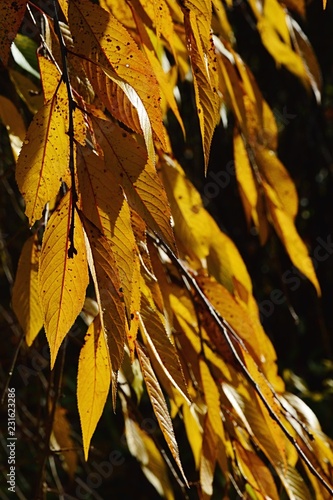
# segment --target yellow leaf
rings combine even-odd
[[[106,335],[108,340],[108,344],[113,371],[117,372],[121,366],[124,354],[124,348],[127,331],[127,326],[123,296],[114,254],[110,245],[97,228],[87,218],[83,218],[83,224],[90,244],[93,261],[94,270],[97,280],[95,284],[98,288],[98,296]]]
[[[172,421],[169,412],[161,387],[152,368],[150,360],[143,349],[136,340],[136,350],[147,389],[154,412],[166,441],[168,445],[173,457],[179,468],[186,484],[188,485],[187,480],[184,474],[179,455],[179,451],[173,428]]]
[[[207,418],[205,423],[206,427],[205,432],[212,434],[210,441],[214,442],[215,452],[215,457],[219,456],[219,462],[222,472],[226,478],[228,474],[228,466],[227,462],[225,441],[226,441],[224,429],[222,421],[222,415],[220,405],[220,394],[214,379],[210,371],[206,360],[200,358],[199,362],[202,385],[205,400],[207,407]],[[205,448],[206,437],[204,434],[204,441],[203,448]],[[211,428],[209,431],[209,425],[207,421],[208,419],[210,422]]]
[[[288,253],[291,260],[294,264],[313,284],[319,296],[321,295],[320,286],[318,282],[312,262],[309,256],[306,246],[298,234],[293,221],[289,214],[284,211],[273,189],[267,184],[263,182],[263,185],[265,190],[267,202],[273,222],[275,230],[283,243]]]
[[[289,215],[292,220],[294,220],[298,210],[298,198],[296,188],[288,172],[284,166],[280,161],[274,151],[258,146],[255,152],[255,157],[261,173],[262,173],[267,181],[275,192],[280,202],[282,209]]]
[[[88,329],[85,339],[85,343],[81,350],[79,359],[77,385],[77,398],[83,438],[83,447],[85,460],[87,460],[90,446],[90,442],[103,411],[107,398],[110,386],[111,376],[111,367],[109,361],[109,356],[104,333],[101,327],[99,316],[98,315]]]
[[[181,168],[175,160],[166,156],[164,161],[161,166],[164,184],[171,205],[173,218],[175,223],[175,234],[190,256],[197,256],[198,259],[202,259],[207,256],[208,252],[209,242],[211,238],[211,228],[207,221],[207,214],[203,207],[200,195],[187,178]]]
[[[148,480],[154,487],[160,496],[170,500],[174,500],[174,497],[171,485],[169,481],[166,464],[159,450],[151,436],[146,433],[135,420],[128,407],[124,397],[120,392],[120,396],[125,423],[125,432],[127,444],[130,452],[139,462],[143,472]]]
[[[69,140],[67,124],[68,106],[67,92],[63,83],[57,92],[36,114],[29,128],[17,162],[16,177],[17,182],[26,204],[26,213],[32,226],[36,220],[40,219],[46,203],[52,200],[57,196],[62,182],[66,182],[67,186],[70,187],[69,158]]]
[[[161,110],[159,104],[160,98],[158,84],[147,60],[123,25],[113,16],[97,5],[91,4],[90,0],[75,0],[69,4],[69,23],[73,37],[75,49],[81,54],[115,73],[134,90],[141,100],[150,120],[151,126],[164,148],[165,146],[164,130]],[[98,88],[94,90],[98,93]]]
[[[136,21],[138,30],[144,50],[153,70],[160,87],[162,94],[164,94],[168,104],[175,115],[181,128],[184,135],[185,135],[185,131],[182,119],[180,115],[176,101],[174,95],[173,88],[170,84],[160,62],[157,58],[151,41],[147,33],[148,29],[144,25],[140,18],[133,9],[133,14]],[[163,0],[159,0],[162,5],[166,6]],[[151,5],[150,0],[149,0],[147,4]],[[150,36],[152,37],[152,33]]]
[[[191,447],[194,459],[196,470],[199,470],[201,452],[202,448],[202,431],[200,427],[200,423],[198,422],[198,418],[195,413],[195,408],[193,404],[191,407],[186,404],[184,404],[182,408],[183,419],[186,432],[189,443]]]
[[[280,500],[273,477],[271,473],[258,456],[257,454],[252,451],[248,450],[243,447],[236,441],[234,441],[234,445],[236,456],[238,466],[242,475],[251,486],[255,492],[258,500],[265,500],[269,498],[271,500]]]
[[[18,156],[25,136],[26,130],[24,122],[22,117],[15,105],[7,98],[3,96],[0,96],[0,118],[3,124],[7,129],[11,144],[13,155],[16,160]]]
[[[194,11],[192,4],[190,9],[184,10],[184,20],[187,39],[188,50],[191,61],[196,104],[202,139],[205,168],[205,173],[207,169],[211,143],[214,131],[216,126],[220,120],[220,111],[221,99],[218,93],[218,76],[214,43],[210,33],[211,7],[211,1],[207,2],[196,2]],[[200,8],[204,6],[203,12]]]
[[[165,191],[152,163],[147,157],[145,149],[129,134],[117,125],[100,119],[93,120],[96,137],[104,153],[104,157],[107,167],[113,169],[117,181],[123,188],[130,204],[133,209],[138,212],[149,228],[156,232],[171,248],[175,249],[174,238],[170,222],[171,220],[171,213]]]
[[[190,402],[182,368],[177,351],[168,336],[163,321],[163,317],[157,310],[150,307],[146,298],[142,295],[142,320],[140,324],[146,338],[149,349],[152,354],[150,357],[155,359],[159,368],[174,386],[182,395],[189,404]]]
[[[274,26],[269,23],[265,18],[261,18],[258,22],[257,27],[261,37],[263,45],[275,60],[278,65],[283,65],[292,73],[299,78],[305,87],[306,88],[310,88],[310,81],[301,57],[293,51],[290,45],[287,45],[280,37]]]
[[[38,53],[38,61],[41,80],[44,98],[45,103],[52,99],[57,90],[60,81],[62,76],[54,63],[50,60]]]
[[[72,326],[83,307],[86,289],[89,281],[85,243],[82,226],[77,213],[72,221],[72,205],[71,192],[68,192],[50,217],[44,234],[40,259],[39,280],[39,291],[44,319],[44,324],[51,354],[51,368],[53,368],[58,351],[63,340]],[[70,246],[69,235],[70,227],[72,222],[74,223],[74,245],[77,252],[69,259],[68,252]]]
[[[113,169],[106,165],[103,159],[88,148],[77,146],[77,165],[79,184],[79,205],[84,214],[101,232],[112,248],[116,261],[128,316],[134,313],[131,303],[133,295],[137,293],[137,285],[134,280],[134,273],[137,266],[136,259],[137,250],[131,224],[131,218],[129,206],[121,188],[116,181]]]
[[[26,0],[18,0],[14,2],[11,0],[2,0],[0,6],[0,61],[6,66],[7,66],[11,45],[19,29],[21,23],[23,19],[28,1]]]
[[[68,419],[66,415],[67,411],[63,408],[57,405],[55,412],[52,429],[53,433],[51,436],[50,445],[51,449],[60,451],[64,458],[66,466],[66,468],[71,479],[73,479],[77,468],[78,456],[74,446],[74,443],[70,435],[71,433],[71,427]],[[64,449],[64,451],[60,450]]]
[[[234,134],[234,141],[233,143],[234,151],[235,169],[241,197],[248,225],[249,227],[251,218],[257,228],[259,224],[257,210],[256,210],[258,198],[258,194],[257,187],[252,169],[243,139],[235,127]]]
[[[203,432],[203,437],[202,450],[200,462],[200,484],[202,491],[201,498],[204,500],[210,499],[213,493],[213,482],[215,469],[216,465],[217,455],[217,447],[215,430],[212,425],[215,425],[207,415],[206,415]]]
[[[15,86],[17,92],[20,97],[25,103],[32,114],[34,114],[42,107],[43,103],[43,97],[38,86],[33,83],[30,79],[19,72],[13,69],[9,69],[9,74],[11,79]]]
[[[28,346],[32,345],[35,338],[43,325],[43,319],[38,291],[38,271],[40,251],[38,244],[37,236],[33,234],[25,243],[22,249],[12,293],[12,307],[25,334],[26,341]]]

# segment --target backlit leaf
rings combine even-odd
[[[32,235],[25,243],[22,249],[17,271],[12,294],[12,306],[22,328],[25,334],[25,338],[28,346],[30,346],[41,329],[43,325],[43,319],[39,297],[38,278],[38,271],[40,251],[36,235]]]
[[[153,165],[147,157],[145,149],[126,132],[117,125],[100,119],[94,119],[95,132],[98,142],[103,149],[105,162],[108,168],[112,168],[115,174],[117,181],[123,188],[130,204],[133,209],[136,210],[149,227],[164,239],[168,243],[171,248],[174,248],[174,238],[170,223],[171,214],[167,198],[164,190]]]
[[[66,182],[68,188],[71,184],[68,165],[69,161],[69,138],[67,131],[68,100],[64,84],[62,84],[57,92],[36,114],[27,132],[16,166],[16,179],[26,204],[26,213],[32,226],[36,220],[41,218],[46,203],[52,200],[57,196],[62,182]]]
[[[11,0],[2,0],[0,6],[0,59],[6,67],[7,64],[11,45],[16,35],[24,16],[28,0],[18,0],[14,2]]]
[[[44,234],[40,258],[39,281],[39,291],[44,320],[44,324],[51,354],[51,368],[53,367],[60,345],[74,323],[83,306],[84,302],[86,289],[89,282],[85,244],[82,225],[76,212],[72,222],[72,204],[71,193],[68,192],[53,213],[50,218]],[[71,259],[68,255],[70,245],[69,236],[70,224],[74,222],[74,245],[77,252]]]
[[[87,0],[83,0],[79,2],[75,0],[69,4],[69,22],[75,47],[78,52],[100,64],[108,70],[114,72],[136,92],[145,107],[153,130],[163,146],[165,144],[161,110],[159,104],[160,97],[158,85],[155,77],[149,68],[149,64],[147,60],[123,25],[118,22],[113,16],[97,5],[92,4]],[[98,93],[98,87],[94,90]]]
[[[78,407],[80,418],[82,431],[84,455],[87,461],[89,449],[91,439],[104,408],[110,387],[111,369],[109,362],[109,355],[103,330],[102,330],[99,317],[97,316],[90,326],[86,334],[85,343],[81,350],[79,360],[78,370],[77,391]]]
[[[121,365],[124,354],[124,347],[127,330],[127,326],[125,314],[125,308],[123,300],[123,296],[115,258],[111,247],[103,236],[94,225],[84,218],[83,223],[90,244],[94,268],[96,275],[101,311],[107,339],[113,371],[117,372]]]
[[[103,159],[88,148],[78,147],[77,164],[80,194],[80,207],[84,214],[101,232],[110,245],[116,261],[122,288],[128,316],[134,312],[131,305],[132,296],[136,294],[137,285],[133,280],[134,271],[137,266],[136,261],[136,245],[131,225],[131,218],[129,206],[120,186],[117,185],[113,169],[106,165]],[[110,133],[112,126],[110,122]]]
[[[127,444],[130,452],[139,462],[143,472],[146,476],[148,480],[154,487],[160,495],[164,497],[168,500],[173,500],[174,496],[172,490],[171,485],[168,478],[166,465],[163,459],[160,451],[156,445],[152,437],[142,429],[127,406],[124,396],[120,394],[123,412],[125,420],[125,432]]]
[[[147,388],[148,393],[153,407],[154,412],[159,423],[162,432],[165,438],[173,457],[179,468],[187,485],[187,481],[183,471],[179,455],[178,445],[175,437],[171,418],[170,417],[169,412],[162,390],[153,370],[148,356],[138,342],[136,342],[136,351],[138,355],[143,375]]]

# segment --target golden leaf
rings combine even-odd
[[[207,171],[211,142],[215,128],[220,120],[220,111],[221,99],[218,93],[218,76],[214,43],[210,33],[211,7],[211,1],[207,2],[196,2],[194,11],[192,4],[190,9],[184,10],[184,20],[187,39],[188,50],[191,61],[197,111],[198,115],[202,139],[205,168],[205,172]],[[203,5],[205,7],[202,12]]]
[[[108,169],[112,168],[115,174],[116,180],[123,188],[130,204],[133,209],[138,212],[149,228],[156,232],[171,248],[175,249],[174,238],[170,222],[171,218],[171,213],[165,192],[153,165],[147,157],[145,149],[129,134],[117,125],[101,119],[93,119],[96,138],[104,153],[105,162]]]
[[[312,262],[309,256],[306,246],[298,234],[293,221],[289,214],[286,213],[272,188],[263,181],[263,185],[265,190],[267,202],[276,232],[282,241],[291,260],[295,265],[313,284],[319,296],[321,294],[319,282],[318,282]]]
[[[173,428],[172,421],[169,412],[161,387],[152,368],[150,360],[144,350],[136,340],[136,350],[147,389],[154,412],[166,441],[168,445],[173,457],[177,464],[181,472],[185,482],[188,486],[187,480],[184,474],[179,455],[179,451]]]
[[[22,117],[15,105],[7,98],[3,96],[0,96],[0,119],[4,125],[7,129],[11,145],[14,158],[17,159],[22,146],[23,141],[25,137],[26,131],[25,125]]]
[[[117,76],[135,90],[147,113],[153,130],[163,146],[165,147],[164,131],[161,110],[159,104],[160,98],[158,85],[155,77],[150,69],[149,63],[124,26],[113,16],[97,5],[92,4],[87,0],[75,1],[69,4],[69,23],[73,37],[74,47],[79,53],[117,74]],[[94,90],[98,93],[98,88]]]
[[[16,179],[26,204],[26,213],[32,226],[36,220],[41,218],[43,210],[46,204],[57,196],[62,182],[66,183],[69,188],[71,184],[69,169],[69,138],[67,130],[68,101],[65,86],[62,82],[57,92],[36,114],[27,132],[16,166]]]
[[[25,243],[22,249],[12,293],[12,307],[25,334],[27,345],[31,346],[37,335],[43,326],[43,319],[39,297],[38,278],[38,271],[40,252],[38,245],[37,235],[32,235]]]
[[[120,396],[125,423],[125,432],[127,444],[130,452],[139,462],[143,472],[148,480],[154,487],[160,495],[168,500],[174,500],[173,492],[168,477],[166,464],[161,454],[152,437],[140,427],[139,423],[136,421],[127,404],[124,396],[120,392]]]
[[[26,0],[18,0],[14,2],[11,0],[2,0],[0,6],[0,60],[5,66],[7,65],[10,52],[11,45],[14,40],[23,19],[28,1]]]
[[[50,217],[44,234],[40,258],[39,279],[39,291],[44,319],[44,324],[51,354],[51,368],[53,368],[60,345],[74,323],[81,310],[84,303],[86,289],[89,282],[87,260],[82,224],[76,212],[72,221],[72,205],[71,192],[68,192]],[[68,252],[70,245],[69,236],[70,226],[74,223],[74,245],[77,252],[69,259]]]
[[[97,316],[90,326],[86,334],[85,343],[81,350],[79,359],[77,383],[77,398],[83,438],[83,447],[85,459],[87,460],[91,439],[101,416],[106,402],[110,386],[111,376],[111,368],[109,360],[109,355],[103,330],[102,330],[99,316]]]
[[[134,281],[134,272],[137,265],[136,258],[137,250],[131,224],[131,218],[129,206],[120,186],[116,182],[114,171],[105,164],[104,159],[98,156],[87,147],[77,146],[77,166],[79,185],[79,206],[85,216],[100,230],[112,249],[117,265],[119,276],[123,290],[125,303],[128,317],[134,312],[131,304],[132,296],[136,294],[137,285]]]
[[[234,445],[236,456],[237,464],[243,476],[253,489],[258,500],[264,500],[268,498],[272,500],[280,500],[273,477],[271,473],[261,460],[256,453],[243,447],[236,441],[234,441]]]
[[[96,275],[96,282],[95,284],[98,288],[98,301],[101,311],[106,335],[108,340],[108,344],[113,371],[117,372],[121,365],[124,354],[124,347],[127,330],[127,325],[122,291],[114,254],[110,245],[100,232],[97,227],[86,218],[82,218],[84,227],[89,241],[93,261],[94,271]]]

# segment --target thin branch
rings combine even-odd
[[[62,78],[66,86],[68,98],[69,118],[68,134],[69,138],[69,168],[71,176],[71,186],[72,200],[71,211],[72,209],[71,218],[71,222],[69,232],[70,247],[68,249],[68,257],[72,259],[77,252],[74,243],[74,222],[76,205],[78,198],[75,183],[74,154],[74,114],[76,107],[76,102],[74,99],[69,76],[67,61],[67,48],[62,35],[58,13],[56,0],[53,0],[55,13],[54,23],[55,31],[59,40],[63,69]]]

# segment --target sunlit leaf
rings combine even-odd
[[[84,302],[86,289],[89,281],[85,243],[82,225],[76,212],[72,221],[72,204],[71,193],[68,192],[53,213],[50,218],[44,234],[40,258],[39,281],[39,291],[46,333],[51,353],[51,367],[53,367],[59,349],[62,342],[81,310]],[[74,226],[74,245],[77,252],[69,259],[68,251],[70,247],[69,233],[72,222]]]
[[[26,204],[26,213],[32,226],[36,220],[41,218],[46,203],[52,200],[57,196],[62,182],[70,186],[69,161],[69,138],[67,131],[68,100],[64,84],[62,84],[57,92],[36,114],[27,132],[18,160],[16,168],[16,179]]]
[[[110,353],[112,368],[116,373],[119,370],[124,356],[124,346],[127,330],[127,324],[125,314],[125,308],[123,300],[123,295],[115,259],[111,246],[99,231],[97,227],[90,223],[87,219],[83,218],[83,224],[90,244],[94,268],[96,275],[101,311]]]
[[[128,32],[114,17],[103,9],[87,0],[71,2],[69,6],[69,23],[73,37],[74,45],[78,52],[97,62],[107,69],[114,72],[135,91],[142,102],[147,113],[153,130],[163,145],[165,145],[161,111],[159,104],[160,97],[158,85],[155,77],[149,68],[149,63]],[[98,93],[98,87],[94,90]]]
[[[38,280],[38,271],[40,251],[36,235],[32,235],[25,243],[22,249],[12,293],[12,306],[22,328],[25,334],[25,338],[28,346],[30,346],[41,329],[43,325],[43,319],[39,297]]]
[[[100,145],[103,149],[105,162],[108,168],[112,168],[115,174],[117,181],[123,188],[128,198],[131,207],[138,212],[147,225],[165,240],[174,248],[174,238],[170,223],[171,213],[166,195],[154,167],[147,157],[146,150],[126,132],[118,126],[104,120],[95,119],[94,124],[96,137]]]
[[[6,67],[7,64],[11,45],[16,35],[24,16],[25,10],[26,10],[27,0],[18,0],[14,2],[10,0],[2,0],[0,7],[0,59]]]
[[[162,432],[173,456],[179,468],[186,483],[187,481],[183,471],[180,459],[178,445],[175,437],[172,423],[164,396],[159,383],[152,368],[150,360],[143,349],[137,341],[136,344],[136,348],[147,389],[154,412],[158,421]]]
[[[83,440],[83,446],[85,458],[87,461],[89,449],[91,439],[104,408],[110,387],[111,369],[109,362],[109,355],[104,334],[101,328],[99,317],[97,316],[88,329],[85,339],[85,343],[81,350],[79,359],[77,389],[78,408],[80,416]]]

